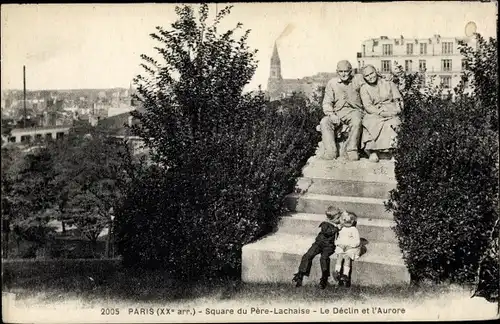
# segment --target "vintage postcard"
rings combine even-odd
[[[342,2],[138,4],[10,4],[1,6],[2,223],[2,320],[7,323],[89,323],[433,321],[499,319],[498,106],[497,2],[396,1],[392,2]]]

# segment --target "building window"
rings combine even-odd
[[[393,44],[383,44],[383,54],[384,56],[388,56],[393,55]]]
[[[408,43],[406,48],[407,50],[407,55],[413,55],[413,45],[412,43]]]
[[[57,132],[56,135],[56,139],[63,139],[64,137],[64,132]]]
[[[426,55],[427,53],[427,43],[420,43],[420,54],[422,55]]]
[[[381,71],[384,72],[391,72],[392,68],[391,70],[391,61],[387,60],[382,60],[381,63]]]
[[[364,45],[361,47],[363,48],[362,53],[363,57],[367,56],[366,55],[366,46]]]
[[[442,54],[453,54],[453,42],[443,42],[442,45]]]
[[[412,70],[412,60],[405,60],[405,71],[407,72],[411,72]]]
[[[31,139],[31,135],[22,135],[21,138],[21,143],[25,143],[30,141]]]
[[[16,141],[16,137],[14,136],[10,136],[12,137],[9,137],[8,141],[11,143],[15,143]]]
[[[451,88],[451,76],[441,76],[441,85],[445,88]]]
[[[452,60],[450,59],[443,59],[442,62],[442,71],[451,71],[452,69]]]
[[[419,60],[419,69],[421,72],[425,72],[426,70],[426,60]]]

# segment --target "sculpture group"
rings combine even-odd
[[[325,114],[320,123],[320,128],[322,135],[323,150],[322,159],[334,159],[345,156],[348,160],[353,161],[359,160],[359,150],[366,151],[371,162],[379,162],[379,152],[390,152],[393,148],[400,120],[398,114],[404,106],[401,94],[394,83],[379,76],[375,68],[371,64],[362,68],[362,75],[353,74],[352,65],[344,59],[337,64],[338,77],[331,79],[326,86],[322,106]],[[338,138],[343,134],[347,136],[341,148]]]

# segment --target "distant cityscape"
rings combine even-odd
[[[26,106],[24,109],[23,94],[23,90],[8,90],[2,91],[1,110],[2,126],[21,127],[40,127],[70,125],[76,120],[85,120],[94,125],[100,119],[109,117],[132,110],[134,105],[132,98],[133,89],[131,88],[93,89],[57,90],[50,90],[26,91]]]

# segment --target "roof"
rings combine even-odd
[[[328,82],[331,79],[338,76],[339,75],[335,72],[320,72],[315,75],[312,76],[313,80],[319,80]]]
[[[125,112],[111,117],[100,119],[96,127],[97,130],[107,133],[111,135],[120,136],[126,136],[130,135],[130,130],[126,127],[129,123],[129,118],[132,117],[132,124],[136,124],[140,122],[131,116],[130,112]]]
[[[325,86],[329,80],[337,76],[337,73],[333,72],[322,72],[312,76],[299,79],[283,79],[281,85],[281,93],[301,92],[308,96],[310,96],[317,91],[319,86]]]
[[[112,107],[108,108],[107,115],[108,118],[114,116],[124,113],[127,113],[136,109],[132,106],[126,104],[120,103],[118,107]]]
[[[377,42],[380,40],[396,40],[408,42],[411,42],[416,40],[421,41],[436,39],[439,39],[443,41],[453,39],[461,40],[467,42],[472,41],[475,39],[473,37],[461,36],[443,36],[436,34],[434,35],[430,35],[427,37],[410,37],[406,38],[401,35],[398,37],[392,37],[382,36],[365,40],[363,43]]]

